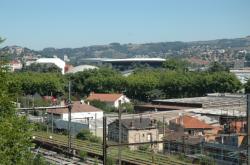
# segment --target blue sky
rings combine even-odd
[[[58,48],[69,47],[79,47],[93,45],[108,44],[112,42],[129,43],[163,42],[166,41],[185,41],[206,40],[222,38],[229,38],[244,37],[250,34],[250,14],[249,10],[250,4],[250,0],[0,0],[0,36],[8,39],[0,46],[11,45],[17,45],[39,50],[46,47],[54,47]]]

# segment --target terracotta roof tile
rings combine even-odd
[[[88,96],[87,100],[99,100],[105,102],[114,102],[122,96],[124,94],[112,94],[96,93],[91,93],[89,97]]]
[[[81,101],[75,101],[77,102],[73,102],[72,111],[72,113],[83,112],[98,112],[102,111],[102,110],[93,106],[86,104],[83,103],[82,105],[80,102]],[[46,112],[51,113],[52,113],[52,110],[54,114],[59,114],[68,113],[68,109],[67,108],[64,108],[60,109],[50,109]]]
[[[198,119],[197,118],[185,115],[184,115],[170,121],[171,122],[173,122],[177,124],[181,125],[185,128],[190,129],[211,129],[214,127],[210,125],[205,123],[206,122],[201,121]]]

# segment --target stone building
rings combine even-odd
[[[135,143],[148,142],[155,141],[159,139],[158,130],[156,125],[156,121],[149,118],[136,118],[134,119],[122,119],[121,122],[121,131],[122,143]],[[108,127],[108,139],[111,141],[119,142],[119,122],[120,121],[116,120],[115,121],[109,124]],[[133,150],[138,148],[138,145],[133,145],[128,147]]]

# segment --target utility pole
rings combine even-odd
[[[51,125],[52,123],[52,129],[51,127],[52,131],[52,135],[54,132],[54,126],[53,121],[54,123],[53,118],[53,110],[51,116],[52,114],[52,118],[51,123],[52,121]]]
[[[119,139],[118,154],[118,159],[119,163],[118,161],[119,165],[121,165],[121,148],[122,150],[121,145],[121,132],[122,134],[121,129],[121,108],[119,105],[119,112],[118,116],[119,120]]]
[[[182,140],[183,146],[182,151],[184,155],[185,153],[185,135],[183,135]]]
[[[53,112],[53,110],[51,114],[52,120],[51,119],[52,124],[51,122],[52,129],[52,133],[54,133],[54,122],[53,124],[54,120],[52,119],[54,119],[53,115],[54,117]],[[51,99],[50,97],[51,101],[51,107],[53,105],[52,100],[52,91],[51,93]]]
[[[107,149],[106,136],[107,136],[106,133],[107,135],[106,130],[106,116],[104,116],[103,119],[103,165],[107,165],[106,161],[107,159]]]
[[[165,138],[165,116],[163,116],[163,134]]]
[[[70,158],[71,150],[71,112],[72,108],[71,99],[71,83],[69,80],[69,87],[68,91],[69,89],[68,93],[69,91],[68,102],[68,152]]]
[[[247,114],[246,112],[247,116],[247,159],[248,165],[250,165],[250,94],[247,94]]]
[[[97,136],[97,114],[95,112],[95,136]]]

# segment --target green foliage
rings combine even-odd
[[[204,96],[206,93],[221,92],[236,92],[242,87],[240,82],[233,74],[226,72],[183,72],[183,70],[177,69],[178,70],[155,69],[137,70],[132,74],[127,77],[123,77],[118,73],[109,69],[104,69],[89,71],[79,72],[78,74],[70,76],[73,84],[74,92],[85,96],[91,92],[91,91],[104,93],[121,92],[125,94],[130,98],[134,100],[138,100],[147,102],[153,99],[160,98],[172,98]],[[108,107],[103,103],[94,100],[91,104],[99,108],[104,110],[106,112],[110,112],[116,110]]]
[[[245,89],[245,93],[250,93],[250,79],[249,79],[246,84],[244,84]]]
[[[61,73],[60,67],[59,69],[56,65],[52,64],[40,64],[34,63],[29,66],[25,66],[22,70],[23,73],[24,71],[27,72],[27,71],[30,72],[39,72],[43,73],[50,72]]]
[[[49,165],[48,161],[47,163],[44,157],[40,154],[37,154],[34,159],[32,165]]]
[[[116,108],[111,106],[106,103],[99,100],[91,100],[93,101],[89,101],[90,105],[91,105],[100,109],[101,109],[106,113],[115,112],[117,109]]]
[[[87,129],[82,129],[81,132],[79,132],[76,136],[77,139],[86,140],[90,140],[88,141],[96,143],[100,143],[102,142],[101,138],[93,135],[92,132],[91,132]]]
[[[98,165],[98,158],[96,157],[95,156],[94,165]]]
[[[2,67],[2,61],[0,64],[0,122],[0,158],[1,164],[12,165],[16,164],[20,165],[24,165],[29,164],[29,161],[32,156],[31,152],[28,150],[32,147],[31,138],[31,132],[32,128],[30,124],[25,117],[18,116],[15,111],[13,103],[11,103],[11,98],[9,92],[8,86],[11,82],[4,67]]]
[[[133,113],[134,111],[134,107],[132,103],[125,103],[121,104],[122,105],[118,108],[120,108],[126,112],[127,113]]]
[[[215,165],[216,163],[214,159],[208,156],[202,156],[199,158],[200,162],[199,164],[204,165]]]
[[[163,63],[163,67],[167,69],[168,70],[183,71],[187,71],[188,69],[188,67],[189,63],[187,61],[179,59],[177,59],[171,58],[173,59],[168,59]]]
[[[102,143],[102,139],[99,137],[92,135],[89,139],[90,142],[97,143]]]
[[[119,73],[111,69],[107,68],[99,68],[101,69],[88,70],[81,72],[79,72],[75,74],[67,75],[68,79],[72,80],[72,92],[76,95],[81,96],[79,97],[87,96],[90,92],[103,93],[111,93],[115,92],[116,93],[124,91],[124,85],[126,82],[124,77]]]
[[[89,140],[92,135],[92,133],[87,129],[82,129],[81,132],[78,133],[76,137],[78,139],[85,140]]]
[[[217,62],[214,62],[210,64],[208,71],[211,72],[223,72],[221,71],[229,72],[229,68]]]
[[[34,130],[37,131],[47,131],[47,125],[43,123],[35,123],[34,126]]]
[[[107,165],[115,165],[115,160],[111,157],[108,156],[106,161]]]
[[[143,144],[145,145],[140,145],[138,148],[139,150],[144,151],[149,151],[150,144],[149,146],[149,144]]]
[[[87,156],[87,152],[85,151],[80,151],[79,154],[81,160],[84,161],[86,160]]]
[[[20,93],[22,93],[26,95],[33,95],[37,93],[41,95],[42,96],[51,95],[51,93],[55,96],[60,96],[64,93],[65,81],[61,75],[60,74],[50,73],[41,73],[29,72],[25,72],[23,73],[17,73],[9,74],[9,79],[12,81],[9,85],[9,89],[13,91],[13,87],[15,87],[14,89]]]

